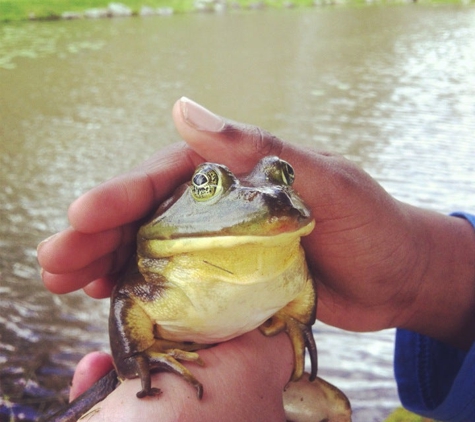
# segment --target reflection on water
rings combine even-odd
[[[84,190],[140,162],[160,147],[178,139],[171,122],[170,109],[174,101],[184,94],[227,116],[260,125],[293,142],[344,154],[360,163],[394,195],[413,204],[444,212],[456,209],[474,210],[475,102],[475,9],[471,7],[424,7],[411,5],[395,7],[338,8],[298,11],[177,16],[162,18],[14,24],[0,26],[0,317],[0,420],[15,409],[15,402],[22,401],[26,420],[38,411],[38,402],[66,390],[73,365],[88,351],[108,348],[106,331],[107,302],[91,300],[81,293],[54,297],[41,287],[34,248],[39,241],[66,226],[66,206]],[[393,333],[354,334],[317,324],[316,331],[322,375],[347,391],[355,409],[355,422],[379,421],[398,404],[392,372]]]
[[[83,50],[98,50],[104,47],[105,42],[91,37],[92,33],[86,34],[75,34],[66,26],[58,27],[57,23],[47,22],[25,22],[0,26],[0,68],[7,69],[13,69],[17,68],[17,62],[18,58],[43,58],[55,54],[63,56],[78,53]],[[84,35],[91,39],[84,39]]]

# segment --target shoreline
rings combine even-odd
[[[40,5],[18,0],[0,0],[0,23],[28,21],[45,21],[83,19],[96,19],[126,17],[168,16],[178,14],[198,12],[207,13],[221,13],[234,10],[292,9],[301,8],[347,6],[359,7],[370,5],[384,5],[419,4],[436,6],[441,5],[469,5],[474,4],[475,0],[124,0],[120,2],[107,2],[107,0],[86,0],[70,2],[66,5],[60,0],[43,0]]]

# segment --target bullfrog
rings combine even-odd
[[[299,381],[283,395],[291,420],[298,421],[296,409],[301,408],[306,420],[351,421],[351,410],[348,400],[339,390],[317,377],[317,351],[312,331],[316,316],[316,286],[308,267],[300,240],[313,230],[315,223],[309,209],[292,187],[295,177],[293,166],[278,157],[270,156],[262,159],[249,174],[237,177],[226,166],[214,163],[200,163],[189,181],[178,188],[138,230],[136,255],[116,286],[111,297],[109,324],[110,344],[117,377],[121,380],[140,377],[142,389],[136,393],[138,398],[159,395],[161,390],[151,386],[151,372],[156,371],[170,371],[179,375],[195,388],[198,399],[202,399],[204,387],[181,362],[188,361],[203,364],[198,351],[258,328],[266,337],[285,331],[289,336],[294,350],[294,365],[291,381]],[[311,372],[303,376],[306,349],[310,355]]]
[[[122,379],[140,377],[143,386],[136,396],[143,397],[160,393],[151,386],[150,371],[156,368],[176,372],[195,387],[198,397],[202,396],[203,388],[199,381],[181,364],[179,360],[201,362],[197,350],[238,336],[258,327],[267,336],[286,331],[291,338],[295,359],[292,380],[299,380],[303,373],[305,349],[309,351],[311,363],[310,379],[315,379],[317,371],[317,353],[311,327],[315,321],[316,290],[299,239],[312,231],[315,223],[308,208],[292,188],[295,175],[290,164],[276,157],[267,157],[262,159],[248,175],[238,178],[225,166],[213,163],[203,163],[197,167],[190,182],[180,187],[171,198],[160,206],[151,220],[142,226],[137,235],[137,261],[118,283],[112,295],[109,328],[113,358],[118,375]]]

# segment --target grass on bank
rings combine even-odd
[[[106,8],[110,2],[115,2],[123,4],[131,8],[134,14],[138,13],[143,5],[155,8],[167,7],[173,9],[175,13],[182,13],[194,10],[194,0],[0,0],[0,22],[17,21],[32,19],[44,20],[59,19],[64,12],[83,12],[88,9],[99,8]],[[248,7],[252,4],[261,3],[271,7],[282,7],[286,4],[291,3],[297,7],[310,7],[314,2],[314,0],[226,0],[230,3],[237,4],[244,8]],[[466,4],[475,0],[381,0],[387,3],[402,2],[445,3]],[[319,0],[324,3],[337,3],[345,2],[356,5],[379,0]]]
[[[65,12],[83,12],[88,9],[99,8],[105,8],[109,3],[114,2],[123,4],[131,8],[137,14],[142,6],[147,6],[156,8],[161,7],[171,7],[178,13],[193,9],[193,0],[93,0],[0,0],[0,21],[16,21],[29,19],[33,17],[36,19],[52,19],[59,18]]]
[[[398,408],[392,413],[391,413],[388,417],[384,422],[436,422],[436,421],[416,415],[402,408]]]
[[[168,7],[173,9],[175,13],[182,13],[194,10],[194,0],[0,0],[0,22],[25,20],[33,18],[38,20],[59,19],[64,12],[83,12],[88,9],[99,8],[106,8],[108,4],[113,2],[123,4],[131,8],[134,14],[138,13],[143,5],[154,8]],[[260,0],[229,0],[229,2],[238,4],[243,8],[248,7],[252,3],[256,3]],[[280,7],[285,3],[285,0],[262,0],[266,5]],[[291,0],[297,6],[311,6],[312,0]],[[365,0],[350,0],[353,1],[362,2]]]

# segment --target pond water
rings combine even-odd
[[[76,361],[89,350],[108,349],[106,326],[108,301],[95,301],[80,292],[58,297],[46,292],[40,281],[35,250],[38,241],[67,226],[66,211],[69,203],[88,188],[139,163],[160,147],[179,140],[169,116],[173,102],[183,94],[230,118],[257,124],[294,143],[340,153],[358,162],[392,194],[403,201],[445,213],[458,209],[475,211],[475,8],[471,6],[426,6],[409,4],[396,6],[338,7],[299,10],[248,12],[87,21],[4,24],[0,30],[0,418],[5,421],[12,411],[17,419],[32,419],[63,399],[51,397],[65,392]],[[352,400],[356,422],[380,421],[399,404],[392,369],[393,331],[365,334],[349,333],[318,324],[314,327],[319,348],[320,374],[342,388]]]

